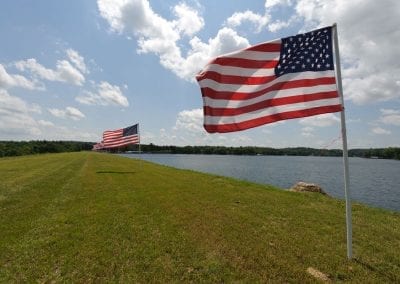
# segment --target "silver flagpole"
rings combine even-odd
[[[348,156],[347,139],[345,117],[345,112],[343,94],[341,74],[341,70],[338,39],[337,26],[334,22],[332,29],[334,36],[333,38],[335,50],[335,60],[337,79],[337,84],[341,102],[343,108],[341,112],[341,128],[343,144],[343,152],[344,174],[344,183],[346,206],[346,219],[347,241],[347,256],[349,260],[353,258],[352,251],[352,221],[351,202],[349,182],[349,173]]]
[[[139,138],[139,148],[138,151],[139,149],[139,154],[141,154],[141,138],[139,124],[138,125],[138,129],[137,127]]]

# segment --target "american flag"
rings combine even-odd
[[[200,71],[196,77],[201,89],[204,107],[204,126],[207,132],[230,132],[248,129],[281,120],[290,119],[341,111],[342,107],[336,85],[333,59],[332,36],[332,27],[326,27],[317,30],[264,43],[215,58]]]
[[[112,148],[133,144],[137,144],[141,141],[140,140],[138,132],[138,124],[133,125],[128,127],[115,130],[107,130],[103,132],[103,142],[104,148]]]
[[[93,145],[92,151],[102,150],[104,147],[103,141],[98,143],[97,143]]]

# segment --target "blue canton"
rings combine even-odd
[[[332,27],[327,27],[306,33],[284,38],[282,38],[281,52],[279,62],[275,68],[275,75],[278,77],[288,73],[294,73],[308,71],[320,71],[333,70],[334,68],[333,62],[332,41]]]

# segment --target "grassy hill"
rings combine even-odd
[[[141,161],[104,154],[81,152],[75,153],[51,154],[0,159],[0,282],[139,282],[143,283],[152,282],[311,282],[319,281],[307,272],[313,269],[319,271],[334,281],[350,281],[360,283],[400,282],[400,214],[355,204],[353,208],[353,230],[355,260],[347,262],[346,253],[344,202],[320,195],[287,192],[270,187],[223,177],[176,169]]]

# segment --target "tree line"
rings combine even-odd
[[[51,153],[72,152],[82,151],[87,150],[91,150],[94,143],[90,142],[64,141],[50,141],[42,140],[40,141],[0,141],[0,157],[15,156],[27,155],[34,154]]]
[[[280,156],[284,155],[291,156],[328,156],[337,157],[342,156],[342,150],[338,149],[319,149],[304,147],[279,148],[248,146],[235,147],[217,146],[173,146],[171,145],[161,146],[150,143],[150,144],[140,144],[140,151],[146,153],[186,154],[207,154],[230,155],[271,155]],[[95,143],[91,142],[67,141],[49,141],[44,140],[40,141],[0,141],[0,157],[48,153],[73,152],[91,150]],[[391,159],[395,159],[400,160],[400,147],[389,147],[387,148],[353,149],[348,150],[348,156],[353,157]],[[128,146],[112,149],[106,151],[111,153],[131,151],[139,152],[139,145],[130,145]]]
[[[281,156],[285,155],[290,156],[326,156],[337,157],[342,156],[342,149],[319,149],[304,147],[279,148],[248,146],[244,147],[208,146],[159,146],[151,143],[149,144],[142,144],[140,150],[145,153],[157,153],[180,154],[206,154],[229,155],[270,155]],[[386,159],[395,159],[400,160],[400,147],[390,147],[386,148],[354,149],[350,149],[348,152],[349,157],[373,158]],[[129,146],[112,150],[111,152],[139,151],[138,145],[131,145]]]

